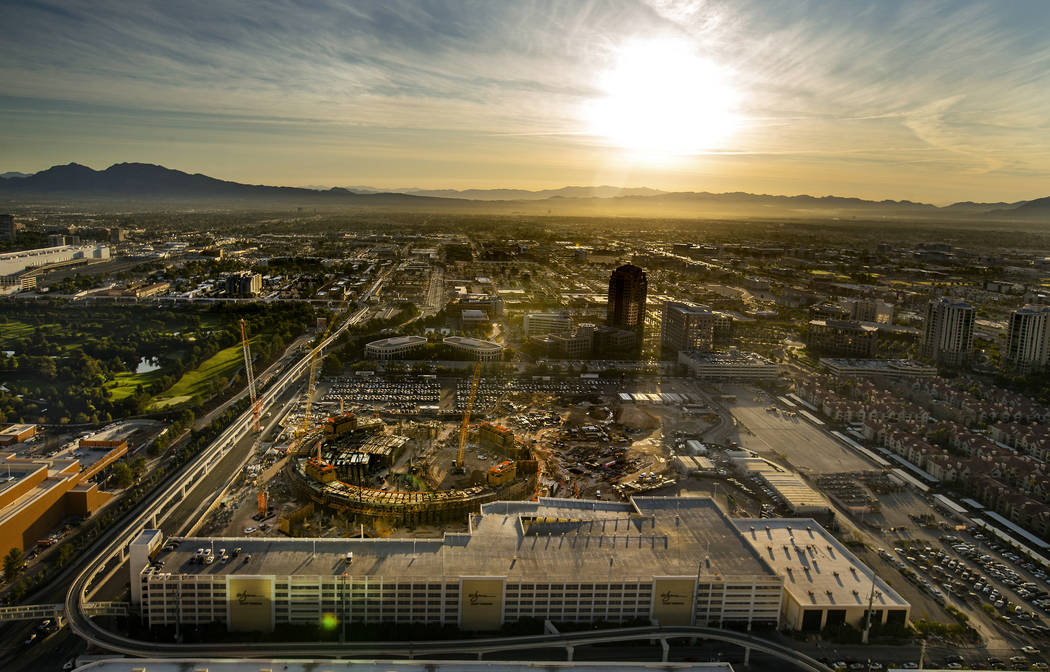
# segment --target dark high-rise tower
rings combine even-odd
[[[627,264],[616,269],[611,275],[609,283],[607,315],[607,326],[642,332],[644,325],[646,306],[647,283],[646,274],[637,266]]]

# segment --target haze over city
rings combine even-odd
[[[1050,671],[1050,110],[1050,2],[750,0],[78,1],[0,0],[0,490],[0,672],[670,672],[858,672],[941,669]]]
[[[377,188],[556,188],[569,185],[644,186],[669,191],[738,191],[916,200],[940,205],[963,200],[1006,202],[1045,196],[1050,164],[1050,50],[1044,37],[1050,9],[1045,2],[871,3],[666,1],[643,2],[309,3],[3,3],[0,22],[11,29],[0,47],[0,75],[6,85],[0,99],[0,170],[30,172],[73,161],[100,169],[122,160],[148,162],[236,181],[276,185],[370,186]]]

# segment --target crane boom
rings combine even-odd
[[[252,359],[247,334],[247,328],[245,319],[241,319],[240,324],[242,339],[242,347],[247,381],[253,416],[253,430],[258,433],[261,429],[260,421],[261,409],[261,403],[257,396],[257,389],[252,364]]]
[[[468,398],[465,408],[459,435],[459,441],[456,467],[461,470],[464,469],[465,453],[468,429],[470,417],[478,389],[481,371],[481,362],[479,361],[475,366]]]

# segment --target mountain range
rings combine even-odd
[[[745,193],[665,192],[648,188],[623,188],[610,186],[576,187],[536,191],[513,189],[430,190],[408,189],[392,192],[363,187],[308,188],[243,184],[144,163],[119,163],[100,171],[75,163],[55,166],[31,175],[11,171],[0,176],[0,202],[16,203],[28,200],[121,202],[136,205],[252,207],[295,206],[321,208],[351,208],[491,214],[508,214],[661,217],[826,217],[972,219],[1050,221],[1050,196],[1029,201],[985,203],[962,202],[943,207],[910,201],[875,201],[839,196],[782,196]]]

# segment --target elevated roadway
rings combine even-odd
[[[253,418],[251,410],[247,409],[175,477],[149,495],[138,508],[138,512],[125,525],[110,530],[107,534],[108,541],[102,549],[73,580],[65,600],[65,612],[74,632],[91,642],[92,633],[105,632],[89,618],[85,608],[88,591],[96,579],[105,579],[114,567],[124,562],[129,544],[142,530],[156,528],[170,518],[190,492],[197,488],[243,438],[250,434]],[[367,307],[361,307],[320,343],[279,376],[260,396],[262,411],[266,412],[296,386],[307,371],[313,356],[319,356],[348,328],[359,323],[368,313]]]

